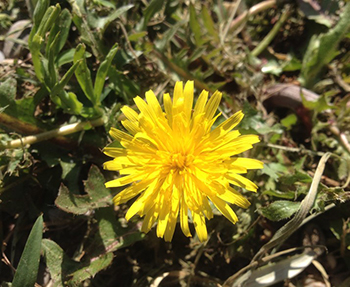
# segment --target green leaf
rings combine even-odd
[[[66,43],[69,33],[72,20],[72,17],[70,13],[67,9],[64,9],[61,13],[59,19],[58,26],[60,33],[60,37],[58,43],[58,48],[56,52],[56,55],[63,48]]]
[[[15,99],[17,91],[17,81],[13,78],[7,78],[5,82],[0,83],[0,106],[4,108],[3,112],[7,114],[25,122],[33,124],[40,127],[40,122],[38,122],[34,116],[34,113],[36,108],[36,104],[33,97],[24,97],[18,100]]]
[[[201,14],[203,21],[204,24],[209,34],[213,37],[215,41],[219,42],[219,39],[218,32],[214,29],[215,25],[209,12],[206,6],[204,4],[202,7]]]
[[[47,46],[48,48],[47,58],[48,62],[48,70],[49,82],[48,86],[51,87],[52,87],[56,84],[57,80],[57,74],[58,74],[55,67],[55,61],[56,51],[58,44],[60,33],[58,32],[50,45],[51,46]]]
[[[64,88],[70,79],[80,63],[81,62],[76,62],[66,73],[58,83],[52,88],[51,92],[51,96],[56,96],[60,92],[64,90]]]
[[[116,218],[113,206],[109,206],[111,207],[101,208],[97,209],[95,213],[98,224],[99,232],[99,236],[102,241],[105,250],[113,251],[117,249],[118,245],[114,244],[118,236],[122,235],[122,231],[119,223]],[[119,242],[120,246],[122,242]],[[113,246],[111,249],[111,244]]]
[[[350,17],[350,2],[348,2],[345,7],[343,13],[342,13],[338,22],[333,29],[330,29],[327,33],[319,35],[314,35],[311,39],[308,46],[303,59],[302,67],[301,71],[300,80],[303,86],[307,88],[311,87],[317,82],[322,71],[325,67],[338,53],[337,49],[340,42],[343,39],[350,28],[350,21],[348,20]]]
[[[189,24],[192,31],[194,35],[195,40],[197,47],[200,47],[203,43],[203,38],[202,36],[200,24],[198,22],[196,12],[194,7],[193,4],[190,4],[190,19]]]
[[[308,183],[312,182],[312,179],[308,174],[300,172],[296,172],[295,174],[291,175],[288,174],[288,175],[281,176],[279,179],[280,182],[287,185],[292,185],[296,183],[297,182]]]
[[[76,63],[80,62],[80,63],[75,71],[75,75],[86,97],[91,101],[94,106],[98,104],[100,99],[96,97],[94,93],[93,85],[92,83],[90,70],[88,69],[86,60],[85,55],[85,45],[81,44],[79,44],[76,49],[76,51],[74,57],[74,63]]]
[[[280,121],[283,126],[287,128],[287,130],[289,130],[293,127],[292,126],[296,124],[298,119],[296,115],[294,113],[292,114],[291,114],[284,118]]]
[[[18,265],[12,284],[13,287],[33,287],[35,284],[39,267],[40,258],[41,244],[43,229],[43,217],[41,214],[36,221],[30,233],[26,244]]]
[[[134,42],[138,41],[141,38],[145,37],[147,34],[147,32],[145,31],[141,31],[143,32],[134,33],[128,36],[129,41]]]
[[[55,99],[59,99],[60,105],[66,112],[78,115],[81,115],[82,113],[83,108],[83,104],[79,101],[76,95],[72,92],[61,91],[61,92],[56,95],[58,96],[52,97],[52,101],[55,97]],[[56,104],[58,103],[56,102],[55,102]]]
[[[80,114],[83,106],[81,102],[79,101],[74,93],[70,92],[68,93],[64,91],[64,89],[66,85],[75,71],[78,67],[80,63],[81,62],[75,62],[73,66],[69,69],[59,82],[52,88],[50,95],[52,100],[58,105],[64,109],[68,110],[68,112],[71,112],[75,114]]]
[[[30,51],[32,56],[32,60],[34,65],[34,70],[36,75],[40,82],[44,83],[44,79],[43,66],[41,60],[41,52],[40,52],[43,42],[43,38],[37,34],[35,34],[33,38],[33,40],[29,46]]]
[[[87,22],[86,18],[87,12],[84,7],[84,3],[86,2],[73,0],[68,0],[68,1],[72,7],[72,15],[73,15],[72,19],[75,25],[79,31],[82,42],[88,44],[96,58],[100,60],[106,54],[104,53],[105,49],[101,39],[104,37],[100,37],[99,33],[92,31],[90,24]]]
[[[45,14],[49,7],[50,3],[50,1],[48,0],[43,0],[41,1],[37,1],[33,16],[33,26],[28,40],[28,44],[30,47],[33,38],[36,33],[39,26]]]
[[[255,110],[251,106],[248,102],[245,102],[243,108],[243,112],[245,116],[239,126],[239,129],[242,134],[251,134],[251,133],[263,135],[271,133],[280,134],[282,134],[284,131],[280,123],[270,126],[262,116],[262,115]]]
[[[86,118],[94,118],[102,116],[103,112],[102,108],[100,106],[99,108],[89,107],[84,106],[81,111],[81,116],[85,117]]]
[[[99,69],[98,69],[95,81],[94,90],[95,97],[99,99],[100,101],[100,96],[102,92],[104,86],[105,80],[109,70],[111,63],[115,56],[118,49],[118,45],[116,43],[111,49],[106,57],[106,58],[100,65]]]
[[[125,103],[130,103],[131,99],[140,92],[140,89],[137,82],[129,80],[123,73],[118,71],[113,67],[112,67],[109,74],[110,78],[110,83],[111,87],[115,90],[116,94],[120,95],[124,99]]]
[[[113,253],[107,253],[95,258],[70,275],[72,278],[68,281],[68,285],[71,286],[80,286],[83,281],[92,277],[100,271],[108,267],[112,262],[113,258],[114,258]]]
[[[1,107],[5,107],[8,106],[7,108],[11,107],[9,108],[15,107],[15,100],[17,88],[17,81],[13,78],[11,77],[0,83],[0,105]]]
[[[297,212],[300,206],[300,202],[285,201],[281,200],[282,201],[276,201],[270,204],[269,206],[260,208],[260,210],[261,214],[267,218],[272,221],[279,221],[290,217],[296,212]]]
[[[72,17],[70,13],[67,9],[64,9],[60,14],[58,18],[54,23],[52,27],[51,28],[49,36],[47,41],[46,54],[47,56],[50,46],[53,46],[52,45],[53,40],[57,37],[58,32],[59,34],[59,39],[58,39],[53,52],[54,56],[56,57],[59,52],[63,47],[66,43],[66,42],[69,32],[72,20]]]
[[[116,10],[108,16],[103,18],[99,18],[95,26],[97,27],[95,28],[101,29],[101,34],[102,36],[109,25],[111,23],[115,20],[117,19],[123,14],[135,6],[133,4],[129,4],[121,7]]]
[[[56,60],[56,64],[59,68],[60,67],[65,64],[73,62],[75,51],[75,49],[71,48],[73,49],[66,50],[59,54]],[[91,53],[85,52],[85,56],[86,58],[90,58],[92,56]]]
[[[95,0],[94,3],[100,5],[104,5],[102,6],[108,7],[114,9],[115,9],[115,4],[114,4],[107,0]]]
[[[110,207],[100,208],[95,210],[95,217],[97,221],[98,227],[98,231],[95,235],[88,248],[91,252],[87,254],[90,257],[95,257],[100,254],[108,252],[112,252],[123,246],[123,233],[127,233],[121,227],[119,223],[116,218],[113,206],[108,206]]]
[[[61,11],[60,5],[58,4],[54,7],[55,6],[50,6],[47,10],[44,16],[41,21],[37,31],[36,34],[37,35],[43,38],[45,37],[45,35],[55,22],[59,15]]]
[[[74,55],[75,53],[75,49],[71,48],[73,49],[66,50],[59,54],[56,61],[57,66],[60,67],[65,64],[72,62],[73,62]]]
[[[110,207],[100,208],[95,210],[95,217],[97,221],[98,227],[98,232],[88,248],[92,252],[87,254],[90,257],[95,257],[99,256],[99,254],[107,252],[112,252],[118,249],[123,248],[137,241],[141,240],[144,236],[144,234],[138,231],[135,231],[130,228],[122,228],[120,222],[117,221],[114,210],[113,206],[108,206]]]
[[[330,223],[330,229],[336,238],[344,244],[347,249],[350,250],[350,234],[347,232],[350,228],[350,224],[349,222],[344,220],[345,219],[338,219],[336,220],[332,220]]]
[[[65,254],[62,249],[58,244],[51,240],[47,239],[43,239],[41,244],[46,265],[49,270],[52,281],[54,287],[62,287],[67,285],[64,285],[66,276],[76,269],[79,263],[74,261]]]
[[[86,195],[76,195],[72,192],[70,192],[66,186],[62,184],[60,185],[58,196],[55,201],[56,206],[65,211],[69,213],[80,214],[85,214],[87,211],[92,210],[101,206],[107,206],[108,204],[107,200],[105,200],[102,204],[100,203],[91,203],[91,202],[90,198]]]
[[[299,59],[298,59],[294,56],[293,55],[289,55],[289,59],[283,64],[283,71],[296,71],[301,69],[302,65]]]
[[[67,212],[77,214],[84,214],[89,211],[95,209],[102,207],[106,207],[112,204],[112,197],[110,192],[104,185],[105,180],[103,176],[99,170],[96,166],[92,166],[90,170],[88,175],[88,179],[84,183],[85,187],[86,195],[78,195],[74,194],[68,190],[68,188],[63,185],[60,187],[58,196],[55,203],[59,208]]]
[[[280,163],[265,163],[262,170],[262,173],[267,175],[271,178],[276,181],[278,181],[279,178],[281,173],[287,172],[288,170],[286,166]]]
[[[265,63],[261,69],[261,70],[263,73],[272,74],[278,76],[283,72],[283,69],[280,63],[275,59],[269,59],[267,63]]]
[[[113,259],[113,253],[109,253],[100,255],[99,257],[93,258],[91,260],[79,263],[73,260],[67,256],[59,245],[53,241],[46,239],[42,239],[42,246],[44,257],[52,279],[54,287],[73,286],[81,286],[82,282],[87,279],[93,277],[97,273],[102,270],[108,267],[111,263]]]
[[[48,0],[40,0],[42,1],[37,1],[33,16],[33,18],[34,26],[38,26],[43,18],[45,14],[49,7],[50,3],[50,1]]]
[[[290,200],[295,198],[295,192],[291,191],[286,192],[282,192],[277,190],[266,190],[268,191],[264,191],[262,194],[276,197],[286,199],[290,199]]]
[[[147,25],[149,21],[157,12],[161,10],[165,1],[161,0],[151,0],[151,1],[145,9],[143,14],[144,16],[144,17],[141,29],[144,30],[145,30]]]
[[[187,21],[183,20],[178,22],[165,32],[159,40],[155,41],[155,46],[156,46],[158,50],[163,51],[170,41],[174,39],[174,36],[177,32],[186,22]]]
[[[340,162],[339,166],[338,167],[338,175],[339,179],[345,179],[350,173],[350,158],[347,154],[346,156],[344,156]]]
[[[68,189],[75,193],[79,193],[79,184],[78,180],[81,169],[81,164],[71,160],[71,158],[67,157],[63,157],[61,156],[60,160],[59,158],[59,163],[62,169],[62,178],[67,184]]]
[[[328,109],[332,109],[336,108],[334,106],[329,104],[327,100],[330,96],[333,96],[333,94],[329,95],[326,93],[321,95],[317,100],[318,101],[307,101],[304,96],[302,92],[301,94],[302,102],[305,107],[316,112],[320,112],[324,111]]]

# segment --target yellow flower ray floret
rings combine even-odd
[[[183,88],[183,82],[177,82],[174,89],[173,102],[169,94],[163,95],[164,112],[152,90],[145,93],[146,101],[137,96],[134,101],[140,113],[126,106],[121,109],[126,118],[122,123],[128,134],[112,127],[109,134],[121,144],[122,148],[108,147],[104,149],[105,154],[114,158],[103,165],[105,169],[117,171],[123,176],[105,183],[107,188],[126,186],[113,200],[116,205],[124,203],[133,198],[139,196],[129,209],[126,215],[127,220],[137,214],[144,217],[142,232],[148,232],[157,221],[157,227],[156,232],[158,237],[163,237],[167,241],[171,241],[173,236],[178,218],[183,232],[187,237],[191,236],[188,220],[191,216],[198,238],[202,241],[207,240],[206,218],[211,219],[213,214],[210,202],[228,219],[234,224],[238,219],[229,204],[234,204],[245,209],[250,205],[249,201],[230,185],[234,185],[255,192],[258,188],[256,184],[241,175],[252,169],[259,169],[263,168],[263,163],[254,159],[237,157],[237,155],[251,148],[253,144],[260,141],[257,135],[240,135],[239,131],[233,130],[243,118],[243,113],[239,111],[213,129],[212,126],[221,113],[215,115],[223,95],[217,91],[208,99],[208,91],[202,91],[193,109],[194,96],[193,98],[194,85],[193,81],[188,81]]]

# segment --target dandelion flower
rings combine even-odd
[[[258,135],[240,135],[239,130],[232,130],[242,119],[244,115],[239,111],[213,129],[212,126],[220,114],[216,114],[222,95],[218,90],[208,99],[208,92],[203,89],[193,109],[194,95],[194,81],[188,81],[183,88],[183,82],[176,82],[172,101],[170,95],[166,93],[163,97],[164,112],[152,90],[145,93],[146,101],[139,97],[133,98],[139,113],[127,106],[122,107],[122,111],[127,119],[121,122],[128,133],[114,128],[110,129],[110,135],[121,144],[122,148],[112,147],[106,147],[103,152],[114,159],[105,163],[104,168],[108,170],[118,171],[121,177],[106,183],[107,188],[127,186],[121,192],[114,197],[114,203],[118,205],[124,203],[137,196],[139,196],[126,213],[127,220],[137,214],[144,218],[141,231],[147,233],[157,221],[157,236],[163,238],[167,241],[171,241],[173,236],[178,217],[182,231],[186,236],[191,237],[188,220],[190,215],[199,239],[204,242],[207,238],[206,218],[211,219],[213,214],[210,202],[228,219],[234,224],[239,220],[229,204],[233,204],[246,209],[250,204],[248,200],[231,186],[238,186],[250,191],[256,191],[258,186],[241,175],[252,169],[259,169],[263,168],[263,163],[254,159],[236,157],[241,153],[252,148],[252,144],[259,142]]]

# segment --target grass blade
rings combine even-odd
[[[106,58],[101,64],[97,72],[96,78],[95,81],[94,90],[95,98],[100,99],[100,96],[102,92],[107,74],[110,66],[115,56],[118,49],[118,45],[116,43],[111,49],[106,57]]]
[[[39,265],[41,248],[41,244],[43,228],[43,217],[44,216],[40,215],[33,226],[18,265],[12,284],[13,287],[33,287],[36,281]]]

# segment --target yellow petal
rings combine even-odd
[[[128,141],[132,141],[133,137],[126,133],[112,127],[109,132],[109,133],[112,137],[120,142],[122,140]]]
[[[125,149],[121,148],[109,147],[105,147],[103,150],[103,151],[107,156],[114,157],[119,157],[124,156],[128,153],[127,152]]]
[[[174,106],[178,105],[178,102],[181,98],[183,101],[183,82],[181,81],[177,81],[175,84],[173,98],[173,102]]]
[[[128,222],[129,221],[131,217],[132,217],[139,212],[142,207],[143,203],[141,201],[137,200],[130,206],[130,207],[126,214],[125,213],[125,218]]]
[[[195,105],[194,109],[193,118],[197,117],[196,116],[201,114],[205,112],[205,108],[208,98],[208,91],[204,90],[203,90],[200,95]]]
[[[157,219],[157,217],[155,213],[154,212],[155,208],[153,205],[153,208],[149,210],[149,211],[146,215],[143,221],[143,222],[142,226],[141,231],[145,233],[148,233]]]
[[[220,212],[228,219],[234,224],[238,221],[238,219],[236,215],[227,203],[223,200],[219,198],[214,196],[215,197],[210,197],[210,199]]]
[[[207,240],[207,230],[205,222],[205,217],[202,215],[198,213],[194,212],[192,212],[192,216],[195,229],[199,239],[202,242]]]
[[[242,119],[243,119],[244,115],[241,111],[238,111],[229,118],[219,125],[211,132],[213,140],[216,137],[225,135],[230,131],[236,126],[239,124]]]
[[[125,157],[120,157],[122,158],[117,158],[115,159],[104,163],[103,167],[107,170],[112,170],[117,171],[122,169],[126,167],[127,166],[133,166],[133,164]]]
[[[153,180],[145,180],[140,182],[139,182],[131,185],[116,195],[113,200],[114,204],[117,205],[124,203],[133,198],[139,194],[149,186],[152,181]]]
[[[202,196],[202,204],[203,212],[207,219],[211,219],[213,218],[213,214],[212,209],[206,196]]]
[[[168,122],[169,126],[172,127],[173,122],[173,118],[172,114],[173,106],[170,96],[167,92],[163,97],[164,108]]]
[[[225,177],[229,180],[229,181],[231,184],[242,187],[248,190],[256,192],[257,188],[258,188],[257,185],[248,179],[238,174],[230,173]]]
[[[170,242],[172,240],[174,233],[176,225],[178,215],[179,211],[179,195],[180,197],[179,191],[175,186],[171,197],[171,209],[166,229],[164,235],[164,240],[168,242]]]
[[[239,166],[243,166],[247,169],[262,169],[264,164],[264,163],[258,160],[249,158],[244,158],[234,157],[236,158],[231,158],[231,166],[234,167]]]
[[[134,101],[141,113],[140,114],[140,115],[143,114],[143,116],[149,119],[154,123],[157,123],[157,117],[153,110],[147,104],[143,99],[139,97],[135,97],[134,100]]]
[[[159,215],[157,229],[157,236],[161,238],[164,236],[164,233],[167,226],[169,215],[169,207],[168,198],[166,199],[163,198],[161,203],[160,204],[161,206],[159,211]]]
[[[153,91],[149,90],[150,91],[147,91],[145,95],[146,97],[147,102],[150,108],[155,115],[160,118],[163,117],[163,113],[160,105]]]
[[[129,120],[133,122],[137,122],[138,120],[138,113],[132,109],[128,106],[125,106],[121,108],[121,110],[128,120]]]
[[[212,119],[216,112],[220,103],[222,95],[223,94],[217,91],[216,91],[209,100],[205,108],[205,114],[207,119],[210,120]]]
[[[126,185],[138,180],[142,179],[144,176],[144,174],[142,173],[140,174],[134,174],[118,178],[119,179],[112,180],[105,183],[105,186],[108,188],[114,187],[118,187]]]
[[[188,220],[188,208],[186,202],[182,196],[181,202],[180,217],[180,225],[183,232],[185,236],[190,237],[191,237],[191,233],[189,229]]]
[[[138,123],[139,122],[133,122],[129,120],[123,120],[125,121],[121,121],[122,125],[124,126],[127,131],[133,135],[134,135],[139,132],[141,131],[139,126]]]
[[[229,203],[234,204],[238,206],[243,208],[247,208],[250,206],[250,202],[242,195],[237,191],[230,187],[227,187],[222,193],[218,193],[218,197]]]
[[[189,122],[191,118],[191,115],[193,103],[194,84],[194,82],[192,81],[187,81],[184,88],[184,112],[187,122]]]

